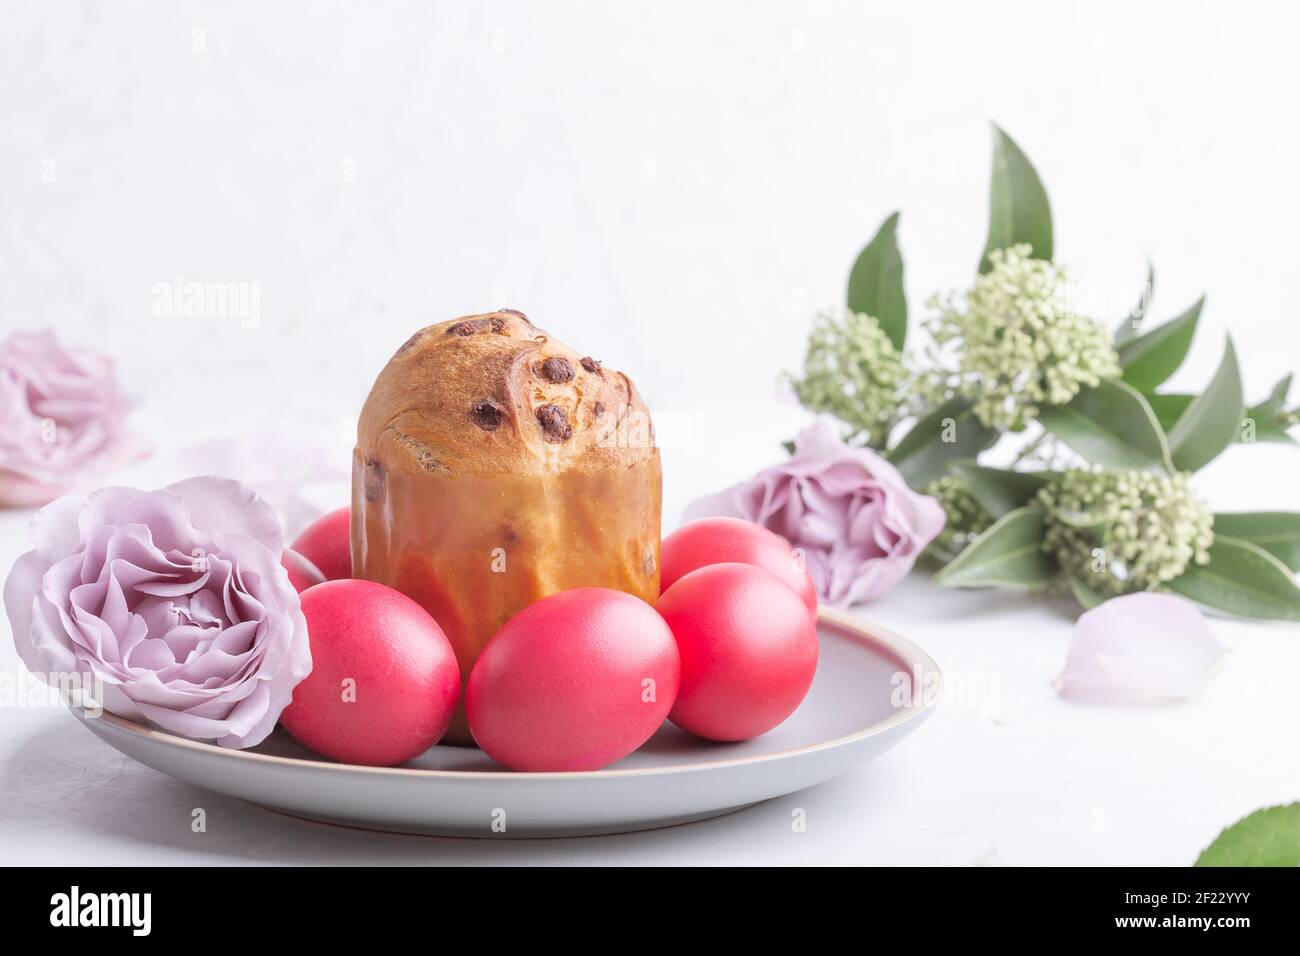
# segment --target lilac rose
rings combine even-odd
[[[848,446],[838,438],[833,425],[821,419],[799,433],[791,458],[724,492],[695,502],[687,509],[686,520],[712,516],[732,516],[754,521],[776,532],[804,551],[806,565],[821,599],[830,604],[847,605],[870,600],[887,591],[909,573],[919,555],[944,526],[945,514],[935,499],[912,491],[894,466],[870,449]]]
[[[109,712],[184,736],[235,748],[256,745],[272,731],[295,686],[312,670],[307,628],[297,594],[280,562],[283,547],[280,525],[271,508],[242,483],[226,478],[200,476],[152,492],[113,486],[84,497],[64,496],[40,510],[31,523],[32,550],[18,559],[4,587],[4,601],[18,653],[30,671],[50,683],[78,673],[86,685],[102,689],[102,706]]]
[[[125,426],[131,403],[119,387],[111,360],[93,350],[64,348],[51,330],[13,333],[0,344],[0,505],[41,505],[68,491],[86,487],[110,469],[144,453],[144,443]]]

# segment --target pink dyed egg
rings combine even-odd
[[[819,651],[815,620],[800,597],[774,574],[749,564],[724,563],[707,566],[685,575],[665,591],[656,606],[675,637],[680,652],[681,678],[678,696],[669,718],[674,724],[695,735],[718,741],[742,740],[758,736],[783,722],[801,703],[812,683]]]
[[[715,517],[692,521],[680,527],[663,540],[661,550],[661,592],[666,591],[681,577],[701,567],[726,562],[745,563],[761,567],[778,577],[795,591],[808,608],[815,614],[818,606],[815,586],[800,557],[785,538],[753,522],[731,517]]]
[[[558,593],[537,601],[510,619],[485,647],[466,685],[466,708],[470,730],[479,746],[493,759],[511,769],[525,771],[579,771],[600,769],[639,748],[663,723],[677,695],[680,658],[671,632],[654,608],[630,594],[605,588],[580,588]]]
[[[310,524],[292,543],[289,547],[307,559],[329,580],[347,579],[352,577],[352,567],[350,543],[350,507],[344,507],[322,516]]]
[[[454,653],[439,624],[413,600],[385,585],[363,580],[328,581],[301,593],[302,609],[307,621],[313,664],[311,674],[294,689],[292,701],[280,718],[285,729],[308,748],[341,762],[389,767],[410,760],[440,740],[448,726],[460,694],[460,677]]]

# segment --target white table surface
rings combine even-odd
[[[439,4],[43,2],[8,10],[0,50],[0,330],[53,324],[65,338],[113,353],[160,457],[120,479],[148,486],[183,476],[168,456],[199,439],[275,425],[329,434],[343,463],[356,412],[379,366],[417,326],[502,304],[523,309],[559,337],[635,376],[665,436],[665,524],[671,528],[686,502],[773,461],[798,416],[769,402],[779,370],[795,365],[814,310],[841,301],[847,268],[878,223],[897,207],[913,318],[932,290],[969,284],[985,231],[990,119],[1006,127],[1036,162],[1053,200],[1058,256],[1103,289],[1133,284],[1156,261],[1155,319],[1210,293],[1196,347],[1170,387],[1198,390],[1217,366],[1225,331],[1233,333],[1252,401],[1300,361],[1295,313],[1297,190],[1295,12],[1272,5],[1186,5],[894,2]],[[1202,695],[1183,704],[1120,708],[1066,704],[1050,690],[1071,632],[1071,607],[1002,593],[951,593],[917,576],[860,612],[913,639],[938,659],[953,686],[996,688],[996,700],[954,700],[881,761],[812,790],[706,823],[646,834],[530,843],[443,840],[380,835],[302,823],[180,784],[116,754],[58,710],[0,708],[0,863],[825,863],[1188,864],[1221,827],[1258,806],[1299,799],[1300,627],[1214,622],[1233,653]],[[1196,479],[1219,509],[1299,508],[1300,451],[1234,448]],[[154,317],[151,289],[176,276],[257,284],[260,323]],[[0,572],[23,550],[24,513],[0,513]],[[14,680],[19,666],[5,628],[0,635],[0,675]],[[207,809],[207,833],[190,832],[193,808]],[[807,832],[791,832],[793,808],[807,810]]]

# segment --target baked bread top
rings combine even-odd
[[[630,378],[565,345],[533,325],[522,312],[507,309],[433,324],[412,335],[380,372],[361,413],[358,426],[358,455],[367,463],[367,480],[382,483],[384,470],[444,476],[546,475],[573,470],[592,471],[636,465],[656,456],[649,413]]]

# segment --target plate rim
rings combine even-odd
[[[88,726],[90,721],[104,721],[130,735],[166,747],[173,747],[250,765],[278,765],[297,769],[395,777],[401,779],[520,781],[578,781],[698,772],[731,767],[774,763],[851,744],[882,734],[910,721],[924,718],[935,705],[943,681],[942,671],[930,655],[913,642],[888,629],[837,609],[818,607],[818,622],[858,640],[886,648],[901,660],[915,678],[924,674],[927,680],[920,695],[887,718],[847,735],[770,753],[667,766],[583,771],[507,772],[495,770],[455,770],[408,767],[382,767],[258,753],[219,746],[154,729],[103,710],[93,718],[81,708],[70,707],[77,719]]]

